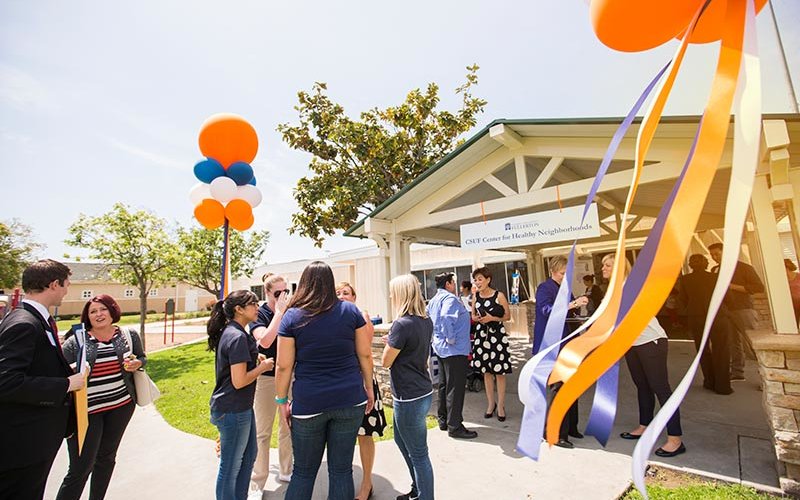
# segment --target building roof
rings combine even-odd
[[[64,263],[70,268],[72,273],[70,277],[70,281],[77,282],[114,281],[109,274],[109,270],[119,266],[115,264],[95,263],[73,262]]]

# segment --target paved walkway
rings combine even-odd
[[[522,408],[516,397],[516,379],[509,381],[508,421],[502,423],[481,418],[485,407],[484,393],[466,393],[465,416],[467,425],[478,430],[480,438],[470,441],[453,440],[437,429],[429,430],[429,443],[436,481],[437,499],[501,498],[506,499],[544,498],[549,499],[573,498],[616,499],[630,485],[630,455],[635,443],[612,437],[607,448],[603,449],[592,439],[575,440],[576,449],[545,448],[538,463],[522,457],[514,450]],[[698,377],[681,409],[688,453],[667,461],[666,465],[768,488],[778,486],[774,454],[761,402],[754,362],[747,369],[748,382],[735,384],[735,395],[721,396],[703,390]],[[152,407],[137,409],[119,452],[117,468],[108,493],[110,499],[213,498],[217,464],[212,442],[171,428]],[[376,499],[390,499],[409,490],[410,480],[404,463],[393,441],[377,443],[377,457],[373,477]],[[626,369],[621,372],[619,409],[613,437],[637,424],[635,392]],[[674,387],[690,362],[694,348],[690,342],[672,341],[670,345],[670,372]],[[64,445],[53,468],[45,498],[53,499],[68,462]],[[313,498],[324,499],[327,493],[327,473],[323,462]],[[264,498],[282,498],[287,485],[276,482],[272,473],[267,486],[271,493]],[[527,343],[513,342],[513,353],[517,363],[523,363],[531,346]],[[581,427],[585,424],[591,401],[591,393],[581,398]],[[357,457],[354,464],[356,486],[361,479]],[[277,462],[276,450],[271,450],[273,465]]]

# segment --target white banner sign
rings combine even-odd
[[[461,239],[461,247],[465,249],[487,249],[522,246],[595,237],[600,236],[600,231],[597,205],[593,202],[582,226],[580,221],[584,205],[519,216],[461,225],[460,229]]]

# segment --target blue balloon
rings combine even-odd
[[[254,175],[252,167],[247,162],[234,162],[227,168],[226,174],[228,177],[235,181],[238,186],[241,186],[246,184],[252,179]]]
[[[247,183],[254,186],[256,186],[256,180],[255,176]]]
[[[221,164],[216,160],[212,158],[206,158],[208,159],[198,162],[194,167],[194,173],[198,180],[205,183],[210,183],[215,179],[222,176],[225,176],[225,170]]]

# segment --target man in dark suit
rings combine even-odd
[[[688,325],[697,349],[699,347],[712,294],[716,283],[717,275],[707,271],[708,259],[700,254],[692,254],[689,259],[689,266],[693,272],[680,277],[676,284],[679,302],[686,308]],[[704,378],[704,388],[726,395],[733,392],[730,383],[730,347],[728,337],[729,328],[726,308],[722,305],[711,327],[708,341],[701,357],[700,363]]]
[[[731,330],[729,337],[731,343],[730,358],[731,356],[730,375],[731,381],[744,381],[745,356],[755,360],[755,353],[747,331],[756,328],[758,314],[755,310],[751,296],[764,291],[764,286],[752,266],[738,260],[724,301],[728,314]],[[712,258],[718,265],[712,268],[712,273],[718,274],[723,252],[723,245],[718,242],[707,247]]]
[[[72,412],[72,392],[83,387],[85,382],[83,373],[75,374],[63,356],[55,322],[47,308],[59,306],[68,289],[70,271],[67,266],[52,260],[41,260],[25,269],[22,276],[22,286],[26,296],[20,307],[10,312],[0,326],[0,451],[0,500],[12,499],[39,500],[43,497],[47,476],[64,437],[74,431],[74,420],[69,419]]]

